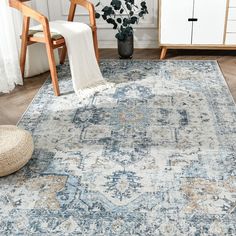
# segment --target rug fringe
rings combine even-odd
[[[101,92],[107,89],[112,88],[115,86],[115,83],[112,83],[104,81],[98,81],[98,82],[91,84],[83,88],[84,89],[79,89],[75,90],[77,95],[83,98],[87,98],[91,96],[92,95],[94,95],[94,93]]]

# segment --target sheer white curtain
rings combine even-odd
[[[14,24],[14,20],[17,16],[11,9],[8,4],[8,0],[0,0],[0,30],[1,28],[0,35],[0,88],[0,92],[7,93],[14,89],[15,85],[23,83],[20,70],[19,63],[18,45],[19,29]]]

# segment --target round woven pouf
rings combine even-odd
[[[16,126],[2,125],[0,127],[0,177],[2,177],[10,174],[20,169],[21,168],[28,162],[32,155],[34,148],[33,140],[31,134],[27,131],[21,129]]]

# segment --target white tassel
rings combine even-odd
[[[93,83],[87,86],[82,89],[77,89],[76,92],[77,95],[82,98],[87,98],[91,96],[92,95],[93,95],[98,92],[101,92],[107,89],[112,88],[115,86],[115,83],[112,83],[104,81],[100,81]]]

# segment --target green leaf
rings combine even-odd
[[[94,6],[97,7],[100,5],[100,2],[99,2]]]
[[[123,23],[122,22],[122,19],[120,18],[118,18],[116,19],[119,24]]]
[[[95,16],[97,19],[100,18],[100,14],[97,12],[96,11]]]

